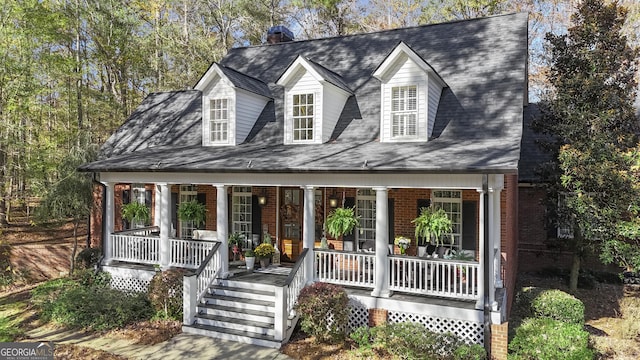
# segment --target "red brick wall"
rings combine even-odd
[[[501,324],[491,324],[491,360],[506,360],[508,351],[508,322]]]

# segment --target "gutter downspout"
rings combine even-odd
[[[487,358],[491,360],[491,305],[489,301],[490,283],[490,278],[491,274],[487,271],[490,267],[491,258],[490,257],[489,238],[490,234],[489,229],[489,216],[484,216],[484,237],[483,241],[485,250],[483,254],[483,266],[485,270],[483,273],[484,283],[483,316],[484,324],[484,346],[488,356]],[[483,211],[485,215],[489,215],[489,199],[488,174],[482,174],[483,203]]]

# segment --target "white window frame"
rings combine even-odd
[[[361,250],[361,245],[366,241],[371,240],[375,242],[376,236],[376,193],[371,189],[357,189],[356,198],[356,213],[360,219],[356,234],[357,250]]]
[[[460,250],[462,245],[463,210],[462,208],[463,202],[462,198],[463,192],[462,190],[442,190],[438,189],[436,190],[432,190],[432,199],[431,197],[432,206],[437,209],[440,208],[444,209],[452,222],[453,232],[441,235],[441,240],[444,245],[452,248],[455,250]],[[450,241],[452,234],[454,239],[453,243]]]
[[[419,115],[418,110],[418,85],[403,85],[401,86],[392,86],[390,90],[391,91],[390,118],[390,132],[392,140],[405,139],[416,139],[418,136]],[[409,95],[413,92],[414,96]]]
[[[315,134],[316,116],[317,110],[316,112],[317,97],[314,92],[291,93],[291,127],[292,143],[310,143],[314,142]],[[306,127],[296,126],[299,121],[306,121]],[[305,138],[296,138],[298,133],[305,134]],[[305,100],[304,104],[300,103],[300,97],[305,96]],[[305,115],[301,114],[301,109],[305,109]],[[308,101],[310,95],[312,101],[310,104]],[[298,98],[298,104],[296,104],[296,98]],[[311,122],[311,126],[309,126],[309,121]],[[311,114],[309,114],[309,110],[311,110]]]
[[[210,106],[209,113],[209,141],[213,144],[229,144],[230,112],[229,105],[230,101],[226,98],[211,98],[209,105]]]
[[[573,226],[570,224],[562,224],[558,221],[557,228],[557,235],[556,233],[558,239],[574,239]],[[566,212],[567,206],[567,198],[573,194],[566,192],[558,194],[558,202],[557,206],[558,210],[558,214],[564,211]]]
[[[232,232],[237,232],[245,235],[245,239],[252,239],[252,187],[240,186],[234,186],[232,190]]]
[[[180,187],[179,197],[180,203],[187,202],[195,200],[197,201],[197,185],[189,184],[181,184]],[[193,234],[193,230],[198,229],[192,221],[186,221],[178,219],[179,222],[180,236],[181,239],[185,239],[192,238]]]

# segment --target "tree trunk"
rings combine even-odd
[[[74,228],[73,233],[74,239],[74,243],[71,254],[70,263],[70,273],[68,274],[72,275],[75,269],[75,260],[77,251],[78,243],[77,231],[79,226],[79,220],[75,220],[74,223]]]
[[[6,203],[5,199],[4,194],[0,194],[0,228],[8,226],[6,208]]]
[[[569,287],[570,292],[573,292],[577,291],[579,274],[581,263],[581,258],[578,250],[574,250],[573,254],[573,258],[570,276]]]

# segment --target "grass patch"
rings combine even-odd
[[[28,322],[33,313],[29,310],[27,302],[28,296],[27,290],[19,293],[7,295],[1,298],[0,299],[0,342],[13,342],[24,334],[24,324]]]

